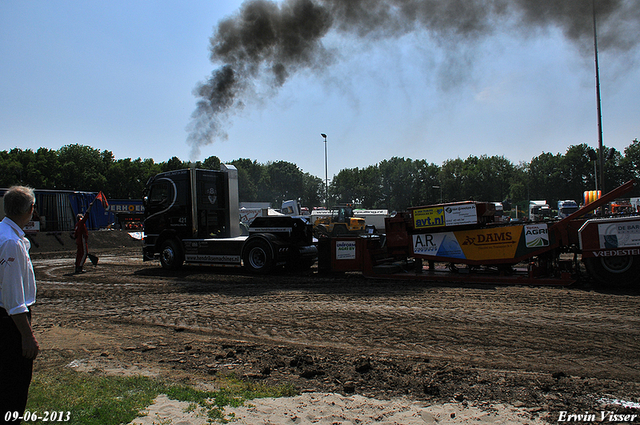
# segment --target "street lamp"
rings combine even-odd
[[[325,206],[328,210],[328,178],[327,147],[327,135],[323,133],[321,133],[321,135],[324,139],[325,149]]]

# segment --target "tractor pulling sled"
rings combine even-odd
[[[359,271],[368,277],[517,284],[552,285],[569,285],[589,276],[601,285],[608,287],[627,287],[640,283],[640,217],[597,217],[593,212],[631,190],[637,184],[631,180],[561,220],[510,224],[496,221],[492,203],[462,202],[410,208],[405,212],[386,218],[386,234],[362,235],[352,237],[320,238],[318,244],[318,272],[340,272]]]

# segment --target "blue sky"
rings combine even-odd
[[[214,155],[225,161],[246,157],[261,163],[283,160],[295,163],[305,172],[324,178],[324,145],[321,133],[328,134],[329,178],[344,168],[367,167],[394,156],[424,160],[438,164],[457,157],[503,155],[515,163],[527,161],[543,152],[564,153],[569,145],[584,143],[597,146],[594,56],[580,51],[553,26],[522,36],[505,27],[472,45],[443,46],[421,30],[398,38],[368,41],[332,32],[321,41],[332,55],[322,70],[303,70],[292,75],[280,89],[260,98],[247,98],[243,110],[234,111],[225,129],[229,138],[204,145],[195,160]],[[50,148],[76,143],[114,152],[115,158],[152,158],[159,163],[175,156],[188,161],[192,155],[186,130],[197,103],[192,90],[220,65],[209,62],[209,40],[217,23],[239,11],[241,1],[85,1],[1,0],[0,9],[0,150]],[[640,135],[640,53],[637,47],[623,54],[600,52],[604,145],[622,150]]]

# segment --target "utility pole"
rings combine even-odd
[[[600,171],[600,189],[602,194],[605,194],[604,175],[604,162],[603,139],[602,123],[601,102],[600,84],[598,55],[597,42],[596,19],[596,13],[595,0],[592,0],[593,20],[594,44],[595,59],[596,79],[597,108],[598,124],[598,160]]]
[[[327,151],[327,135],[323,133],[321,133],[321,135],[324,139],[325,149],[325,206],[328,210],[328,172]]]

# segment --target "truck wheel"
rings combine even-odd
[[[585,259],[585,263],[587,270],[600,284],[619,288],[628,287],[634,284],[640,283],[640,256],[613,256],[609,257],[589,258]]]
[[[162,243],[160,253],[160,261],[163,268],[175,270],[180,268],[183,264],[184,260],[184,256],[181,249],[179,245],[175,240],[169,239]]]
[[[271,250],[269,244],[262,240],[254,240],[249,243],[244,252],[243,257],[244,266],[249,272],[260,274],[265,274],[269,272],[273,265],[273,260],[271,256]]]
[[[350,233],[349,232],[346,226],[346,225],[341,224],[343,225],[335,225],[333,231],[333,236],[342,236],[347,235]]]
[[[329,235],[329,233],[325,225],[318,225],[314,230],[314,236],[318,239],[320,239],[322,237],[328,237]]]

